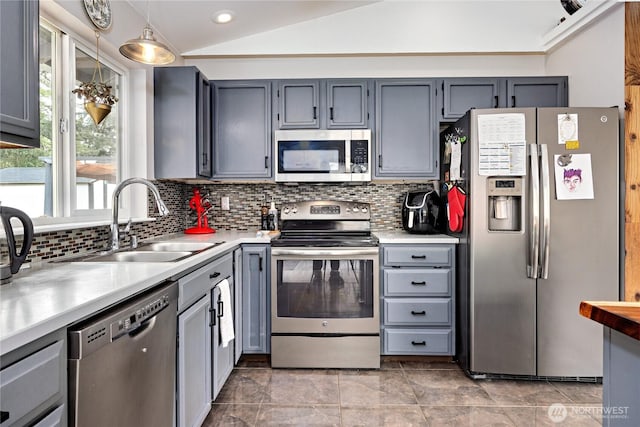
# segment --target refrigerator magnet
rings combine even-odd
[[[567,162],[567,155],[555,155],[554,161],[556,194],[556,199],[561,200],[594,199],[593,181],[591,163],[591,154],[573,154],[568,157],[569,161]]]
[[[570,141],[578,142],[578,115],[574,113],[575,114],[558,114],[557,120],[558,122],[558,144],[566,144]]]

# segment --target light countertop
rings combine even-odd
[[[177,262],[135,263],[81,262],[49,262],[24,270],[13,276],[13,282],[0,286],[0,354],[4,354],[67,326],[169,279],[174,279],[214,258],[232,250],[243,244],[262,244],[270,242],[271,236],[256,235],[256,232],[238,232],[221,231],[207,235],[174,235],[153,240],[197,241],[202,242],[226,242]],[[457,243],[457,238],[444,235],[419,235],[398,231],[394,232],[374,232],[381,244],[388,243],[410,244]]]
[[[373,234],[377,236],[380,244],[390,243],[399,244],[456,244],[460,241],[458,238],[442,234],[413,234],[399,230],[397,231],[374,231]]]
[[[226,242],[215,247],[176,262],[143,263],[69,262],[51,262],[34,268],[23,270],[13,276],[12,283],[0,286],[0,353],[5,354],[21,346],[89,316],[94,313],[151,287],[246,243],[269,243],[270,237],[257,237],[255,232],[221,232],[205,235],[182,235],[175,240],[185,241]]]

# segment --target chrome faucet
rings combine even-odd
[[[134,177],[135,178],[130,178],[123,181],[116,187],[113,193],[112,208],[113,215],[110,230],[111,231],[109,250],[115,250],[119,249],[120,229],[118,225],[119,196],[124,187],[134,183],[144,184],[150,189],[155,199],[159,214],[162,216],[168,215],[169,211],[161,198],[157,187],[147,179]]]

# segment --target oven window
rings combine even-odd
[[[277,265],[277,316],[291,318],[373,318],[373,260],[354,260],[330,260],[318,259],[316,260],[278,260]]]
[[[345,141],[279,141],[278,146],[278,151],[279,160],[278,164],[279,172],[284,173],[316,173],[320,172],[329,173],[344,173],[346,169],[345,164]]]

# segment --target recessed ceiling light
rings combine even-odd
[[[224,11],[219,11],[215,13],[212,17],[213,22],[220,24],[224,24],[229,22],[232,21],[232,20],[234,16],[232,11],[226,10],[222,10]]]

